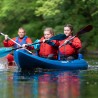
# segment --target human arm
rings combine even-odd
[[[40,42],[49,44],[50,45],[54,47],[58,47],[59,45],[58,46],[59,42],[56,40],[48,40],[43,37],[40,39]]]
[[[79,38],[77,37],[75,37],[72,41],[72,46],[73,46],[78,49],[80,49],[82,46],[82,44]]]
[[[33,50],[35,48],[33,46],[29,46],[28,44],[32,44],[32,42],[31,38],[27,38],[26,40],[26,44],[23,44],[22,47],[27,48],[29,50]]]
[[[10,47],[15,45],[16,44],[12,41],[8,39],[7,38],[7,34],[5,37],[5,41],[4,39],[3,43],[5,47]],[[11,39],[15,41],[16,39],[17,38],[13,38]]]

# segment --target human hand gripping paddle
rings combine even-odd
[[[67,37],[66,36],[65,34],[59,34],[57,35],[56,35],[52,37],[48,40],[47,39],[47,43],[49,41],[56,40],[60,40],[58,41],[63,40]],[[30,46],[44,42],[42,41],[38,41],[40,42],[36,42],[31,44],[27,44],[27,46]]]
[[[33,46],[35,50],[39,50],[40,46],[40,43],[46,43],[54,47],[57,47],[54,42],[51,41],[54,40],[60,40],[58,41],[63,40],[67,37],[66,36],[65,34],[59,34],[57,35],[56,35],[52,37],[49,39],[45,40],[45,39],[41,41],[37,39],[34,43],[25,45],[28,46]]]
[[[19,46],[18,50],[20,48],[23,48],[21,45],[9,37],[7,38]],[[30,53],[32,53],[32,52],[25,48],[24,49]],[[5,36],[5,34],[1,32],[0,33],[1,35]],[[14,48],[13,47],[13,49],[14,49]],[[17,48],[16,47],[16,49],[17,49]]]
[[[0,57],[6,56],[7,55],[14,50],[16,50],[20,48],[22,48],[21,45],[16,42],[10,38],[8,36],[8,40],[9,39],[21,47],[17,48],[4,48],[6,47],[0,48]],[[87,32],[91,31],[93,27],[91,26],[93,25],[88,25],[82,29],[74,36],[70,39],[67,41],[69,42],[77,36],[78,36]],[[49,41],[54,40],[63,40],[67,37],[66,36],[65,34],[59,34],[55,36],[54,36],[49,39]],[[28,46],[30,46],[41,43],[42,42],[38,42],[36,43],[28,44]],[[59,47],[60,49],[63,45],[67,44],[65,43],[63,44]],[[0,34],[4,36],[6,35],[2,33],[1,33]],[[29,51],[28,49],[27,51]],[[31,51],[30,50],[30,52],[31,52]]]
[[[77,33],[77,34],[67,41],[69,42],[77,36],[81,35],[82,34],[86,33],[92,30],[93,26],[92,28],[92,25],[88,25],[86,26],[78,32]],[[66,35],[64,34],[60,34],[56,35],[50,38],[48,41],[55,40],[60,40],[58,41],[63,40],[66,38]],[[26,46],[30,46],[41,43],[43,42],[41,41],[37,42],[31,44],[29,44]],[[65,42],[64,44],[59,47],[59,48],[66,44]]]
[[[22,48],[22,46],[10,38],[8,36],[8,40],[9,39],[15,43],[15,44],[19,45],[19,48],[8,48],[4,47],[0,48],[0,57],[3,57],[7,55],[13,51],[18,49],[21,48]],[[66,38],[66,35],[64,34],[59,34],[55,36],[54,36],[49,39],[50,41],[53,40],[62,40]],[[27,46],[30,46],[41,43],[42,42],[35,42],[37,43],[27,44]],[[5,36],[5,34],[1,33],[0,34],[4,36]],[[28,51],[29,51],[29,50],[28,49]]]
[[[78,32],[77,33],[75,36],[71,37],[68,41],[64,43],[60,46],[58,47],[60,48],[65,45],[76,37],[80,35],[88,32],[92,30],[93,28],[93,26],[92,25],[88,25],[86,26]]]

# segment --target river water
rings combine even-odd
[[[13,66],[10,67],[5,70],[0,70],[0,98],[97,98],[98,96],[98,63],[97,61],[92,59],[93,60],[88,60],[89,66],[88,70],[70,71],[59,71],[47,70],[49,71],[39,69],[31,72],[19,72],[17,71],[17,67]]]

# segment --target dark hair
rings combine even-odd
[[[71,24],[67,24],[63,26],[65,27],[69,27],[72,32],[73,35],[73,30],[74,30],[72,25]]]

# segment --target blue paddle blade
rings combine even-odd
[[[67,37],[66,36],[65,34],[59,34],[57,35],[56,35],[50,38],[49,40],[60,40],[58,41],[63,40]]]
[[[40,40],[38,39],[31,45],[34,46],[34,49],[39,50],[40,46],[39,42],[40,44]]]
[[[0,48],[0,57],[2,57],[6,56],[10,53],[12,52],[13,48],[8,48],[2,47],[4,48]]]

